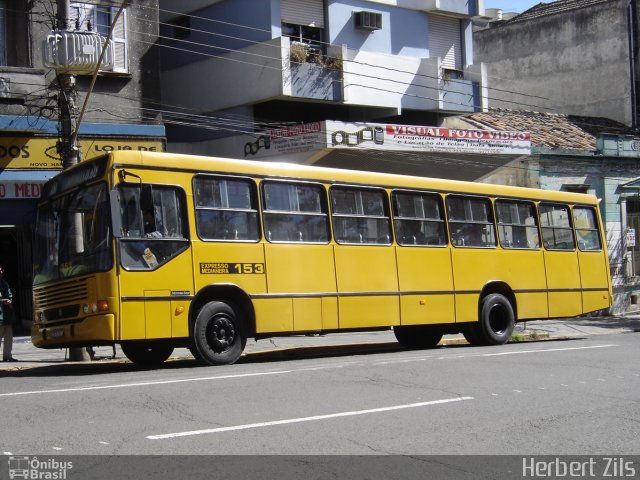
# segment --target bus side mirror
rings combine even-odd
[[[110,199],[111,213],[112,229],[114,237],[119,238],[123,237],[124,235],[122,224],[122,217],[120,209],[120,193],[118,189],[114,189],[110,191]]]

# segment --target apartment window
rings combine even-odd
[[[28,7],[25,0],[0,0],[0,66],[30,67],[31,64],[28,47],[29,44],[27,36],[28,30]]]
[[[325,10],[324,0],[280,0],[282,36],[290,37],[292,41],[304,43],[317,53],[323,53],[323,47],[325,20],[324,16]]]
[[[172,37],[177,40],[184,40],[190,37],[191,33],[191,16],[183,16],[169,22],[172,28]]]
[[[0,66],[7,66],[7,31],[6,33],[7,26],[7,22],[6,13],[7,15],[6,1],[0,0]]]
[[[288,37],[293,41],[303,43],[307,45],[318,52],[321,52],[323,48],[322,43],[323,29],[311,26],[300,25],[287,23],[282,23],[282,36]]]
[[[112,23],[120,7],[101,6],[85,3],[79,3],[73,2],[70,7],[71,15],[69,28],[79,31],[92,31],[100,33],[102,35],[107,36]],[[113,29],[112,39],[111,37],[114,53],[114,72],[128,72],[127,28],[126,23],[126,8],[120,15]]]

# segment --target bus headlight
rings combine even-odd
[[[89,306],[86,304],[84,304],[83,307],[83,312],[84,314],[88,314],[89,310]]]

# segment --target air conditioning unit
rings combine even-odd
[[[54,31],[43,41],[43,62],[46,67],[53,68],[59,73],[75,75],[92,74],[95,70],[107,38],[94,32],[68,31]],[[108,43],[99,70],[112,70],[114,63],[113,50],[111,42]]]
[[[382,14],[380,13],[368,11],[355,11],[356,28],[369,31],[378,30],[382,28]]]

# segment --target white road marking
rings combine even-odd
[[[342,412],[330,414],[296,418],[232,426],[190,431],[179,432],[147,436],[146,438],[152,440],[166,439],[189,436],[220,433],[225,432],[242,430],[297,423],[330,419],[342,417],[362,415],[429,406],[468,400],[472,400],[474,397],[457,397],[446,399],[416,403],[363,410]]]
[[[167,380],[144,382],[85,387],[78,387],[70,388],[19,392],[5,393],[0,394],[0,397],[9,397],[25,395],[31,395],[85,391],[112,389],[137,387],[159,385],[164,385],[188,382],[208,381],[241,378],[292,373],[292,369],[266,372],[216,376]]]
[[[522,350],[488,353],[478,355],[485,357],[498,356],[513,355],[518,354],[541,353],[555,352],[570,351],[603,348],[617,347],[619,345],[611,344],[606,345],[601,345],[578,347],[571,347],[548,349]]]
[[[54,389],[4,393],[0,393],[0,397],[13,397],[27,395],[34,395],[101,390],[140,387],[159,385],[165,385],[188,382],[209,381],[270,375],[289,374],[312,369],[315,367],[305,367],[298,369],[270,371],[266,372],[191,378],[121,384]],[[521,350],[465,355],[459,354],[435,357],[431,355],[424,355],[417,357],[385,361],[371,362],[375,365],[387,364],[408,363],[418,361],[423,361],[430,358],[440,360],[476,357],[486,357],[538,353],[559,352],[601,348],[618,347],[614,344],[546,349]],[[334,368],[339,369],[352,364],[361,364],[361,362],[347,362],[331,366],[323,366],[319,368]]]

